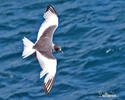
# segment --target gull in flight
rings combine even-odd
[[[37,40],[35,43],[31,42],[30,40],[25,37],[23,38],[24,50],[22,54],[23,58],[25,58],[29,56],[34,53],[35,55],[36,53],[36,58],[37,58],[42,69],[42,71],[40,73],[40,78],[41,78],[45,75],[46,75],[43,83],[43,86],[45,93],[49,94],[52,88],[56,72],[57,61],[55,57],[54,57],[52,53],[57,51],[61,51],[61,46],[57,45],[53,43],[53,34],[55,30],[58,26],[58,17],[54,8],[50,5],[49,5],[46,10],[43,17],[45,18],[43,19],[45,19],[40,28],[38,33]]]

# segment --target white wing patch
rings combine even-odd
[[[44,16],[45,20],[41,26],[38,33],[37,41],[35,42],[37,42],[42,35],[45,30],[49,27],[53,25],[56,25],[58,28],[58,19],[57,15],[53,13],[49,10],[46,12],[45,11],[43,18]]]
[[[36,50],[37,58],[38,60],[42,69],[47,71],[47,73],[55,74],[56,73],[56,69],[57,61],[56,59],[50,59],[46,57],[37,51]]]
[[[56,59],[49,59],[47,58],[37,51],[36,50],[37,57],[41,67],[43,69],[40,74],[40,78],[41,78],[46,74],[47,74],[44,80],[43,86],[44,88],[45,93],[47,93],[48,94],[51,90],[53,85],[54,79],[56,72],[56,67],[57,63]]]
[[[47,74],[44,80],[44,85],[43,83],[44,89],[44,91],[48,94],[52,88],[54,80],[54,79],[56,72],[57,60],[55,59],[49,59],[47,58],[37,51],[36,50],[37,57],[41,67],[43,69],[40,74],[40,78],[41,78],[46,74]]]

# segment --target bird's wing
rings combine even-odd
[[[45,93],[48,93],[46,94],[50,93],[51,90],[54,82],[54,80],[55,74],[53,77],[50,73],[50,76],[48,73],[44,80],[43,86]]]
[[[43,33],[43,34],[35,44],[33,48],[40,52],[41,53],[45,56],[47,56],[49,57],[49,59],[51,55],[51,57],[52,58],[53,58],[52,55],[52,46],[53,42],[52,44],[53,33],[56,27],[55,25],[48,27]],[[50,56],[49,56],[48,55],[50,55]]]
[[[48,58],[43,55],[39,52],[37,50],[37,57],[40,64],[43,70],[42,70],[40,74],[40,78],[41,78],[46,74],[47,74],[44,80],[43,86],[44,88],[45,93],[47,93],[48,94],[51,90],[53,85],[54,79],[56,72],[57,60],[54,58]]]
[[[42,24],[39,30],[37,40],[38,42],[39,39],[43,34],[45,30],[51,26],[56,26],[55,29],[58,27],[58,17],[55,10],[54,9],[51,5],[49,5],[46,10],[46,13],[45,11],[43,18],[44,16],[45,20]],[[53,34],[53,33],[52,32],[52,34]]]

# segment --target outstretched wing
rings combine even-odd
[[[43,86],[45,93],[48,93],[46,94],[50,93],[51,90],[54,82],[54,77],[56,77],[48,74],[45,78],[44,81]]]
[[[55,27],[54,28],[54,32],[55,30],[58,26],[58,17],[55,10],[54,9],[51,5],[49,5],[46,10],[46,13],[45,11],[43,18],[44,16],[45,20],[41,26],[38,33],[37,42],[39,40],[42,35],[43,35],[45,30],[49,28],[51,26],[57,26]],[[53,37],[53,32],[52,35]]]
[[[49,58],[54,58],[52,54],[52,44],[53,44],[52,42],[53,34],[55,30],[58,25],[58,18],[54,9],[52,6],[48,6],[46,11],[44,15],[45,20],[40,29],[40,31],[39,31],[37,40],[33,48],[35,49],[45,56]]]
[[[43,86],[44,88],[45,93],[47,93],[48,94],[51,90],[53,85],[54,79],[56,72],[57,60],[55,58],[53,59],[48,58],[43,55],[39,52],[37,50],[37,57],[41,67],[42,67],[43,70],[42,70],[40,74],[40,78],[41,78],[46,74],[47,74],[44,80]]]
[[[49,58],[54,58],[52,54],[52,36],[56,26],[51,26],[45,30],[43,34],[40,38],[35,44],[33,48],[35,49],[45,56]]]

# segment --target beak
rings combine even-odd
[[[58,50],[62,53],[64,53],[60,47],[60,50]]]

